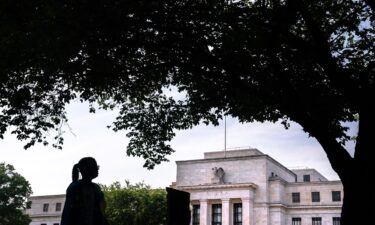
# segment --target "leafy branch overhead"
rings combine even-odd
[[[346,0],[324,1],[293,0],[281,1],[210,1],[184,0],[144,1],[118,0],[109,2],[69,1],[1,1],[0,43],[0,138],[9,129],[21,140],[27,140],[26,149],[39,142],[48,145],[49,131],[57,131],[55,147],[62,148],[61,125],[66,122],[65,106],[74,99],[96,103],[106,109],[120,107],[119,115],[113,125],[115,131],[128,130],[129,144],[127,151],[128,155],[141,156],[146,160],[145,167],[152,168],[174,151],[168,143],[175,135],[175,130],[188,129],[202,122],[217,124],[223,114],[232,115],[242,122],[283,120],[287,126],[289,120],[297,122],[311,135],[319,139],[320,135],[342,143],[349,139],[342,122],[354,121],[357,114],[374,104],[362,104],[362,100],[374,93],[374,4],[370,1],[354,1]],[[180,99],[169,97],[166,90],[176,88],[184,97]]]

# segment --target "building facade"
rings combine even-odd
[[[172,183],[173,188],[190,193],[191,207],[191,225],[340,225],[340,217],[343,195],[343,187],[341,181],[330,181],[314,169],[306,169],[290,170],[269,156],[256,149],[248,149],[204,153],[204,159],[177,161],[177,173],[176,182]],[[31,208],[26,210],[32,220],[31,225],[60,225],[61,215],[65,200],[65,195],[50,195],[46,196],[34,196],[29,199],[32,203]]]
[[[177,161],[177,178],[172,187],[190,193],[192,217],[191,224],[196,225],[339,225],[343,194],[343,187],[341,181],[329,181],[314,169],[308,169],[290,170],[269,156],[255,149],[212,152],[205,153],[204,159],[181,161]]]
[[[29,215],[32,220],[31,225],[60,225],[61,217],[63,208],[65,201],[65,195],[64,194],[60,195],[52,195],[38,196],[34,196],[30,197],[29,201],[31,201],[31,207],[24,212]]]

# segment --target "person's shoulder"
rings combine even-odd
[[[103,192],[100,185],[96,183],[93,183],[94,187],[96,193],[100,195],[103,195]]]
[[[78,181],[74,181],[76,182],[73,182],[69,185],[67,189],[67,193],[75,192],[79,187],[80,186],[80,182]]]
[[[101,186],[99,184],[95,183],[93,183],[93,184],[95,188],[95,190],[97,190],[101,191]]]

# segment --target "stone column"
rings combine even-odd
[[[242,208],[243,212],[242,216],[243,221],[243,225],[254,225],[254,218],[253,199],[249,198],[242,198]]]
[[[230,225],[230,203],[229,199],[222,199],[222,225]]]
[[[209,207],[207,199],[201,199],[200,202],[200,225],[209,225]]]

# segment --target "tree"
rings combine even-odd
[[[103,186],[105,196],[107,205],[106,210],[108,221],[112,225],[139,225],[150,224],[161,225],[166,224],[167,207],[166,192],[164,189],[151,189],[150,186],[144,184],[144,183],[131,184],[127,180],[125,186],[122,186],[118,181],[109,186]]]
[[[344,185],[344,200],[342,214],[342,225],[364,223],[374,210],[374,206],[358,207],[375,198],[370,179],[375,168],[371,154],[374,148],[375,104],[371,97],[375,93],[374,30],[375,6],[372,0],[335,0],[331,1],[293,0],[218,1],[179,0],[141,1],[121,0],[106,2],[71,1],[67,2],[20,1],[2,1],[0,47],[1,56],[0,71],[0,135],[9,129],[21,140],[28,140],[25,149],[38,142],[48,144],[47,131],[57,129],[56,146],[60,148],[63,140],[59,128],[66,120],[64,108],[72,99],[99,103],[99,107],[107,109],[119,107],[119,115],[113,125],[114,131],[129,130],[126,136],[131,137],[127,150],[127,154],[145,157],[145,167],[151,168],[173,152],[168,143],[173,137],[176,130],[190,128],[202,122],[217,125],[223,115],[230,115],[237,118],[242,122],[282,120],[286,128],[291,120],[301,125],[306,132],[318,141],[326,152],[333,169],[337,172]],[[359,125],[354,158],[346,151],[344,143],[350,138],[346,132],[345,122],[354,122],[357,116]],[[167,92],[175,88],[186,98],[176,99]]]
[[[28,207],[30,203],[26,201],[32,193],[30,185],[26,179],[15,171],[14,167],[11,165],[3,163],[0,163],[0,225],[29,225],[31,221],[30,217],[22,212]]]

